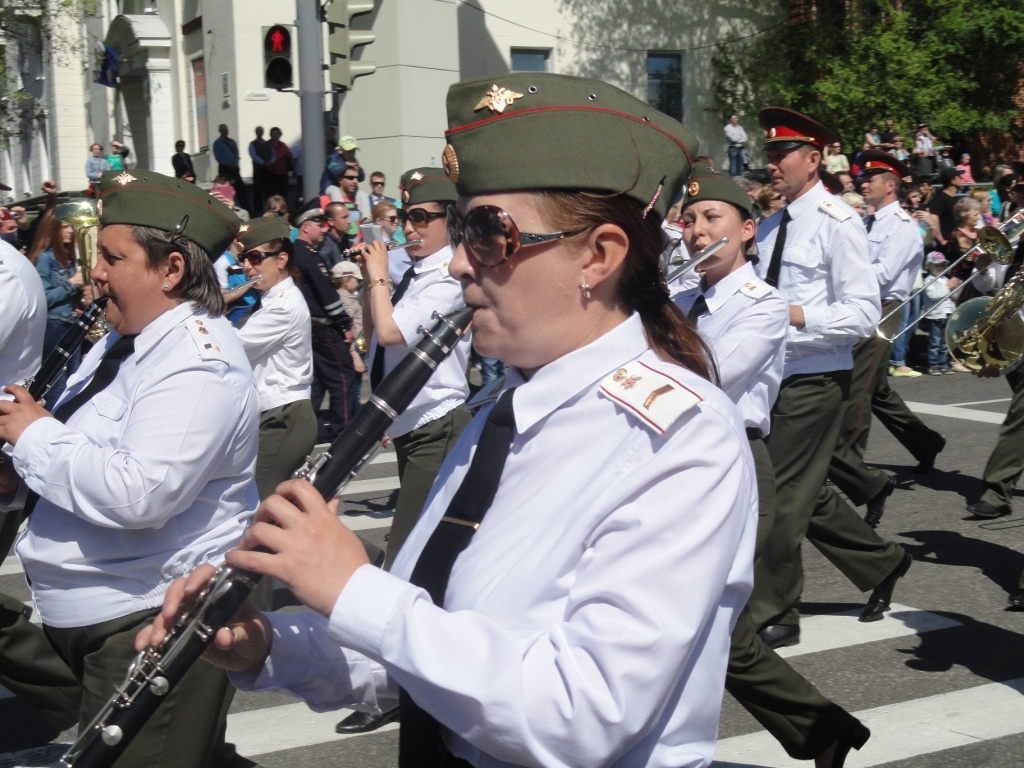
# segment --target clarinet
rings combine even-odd
[[[58,343],[43,362],[40,368],[32,377],[25,381],[24,386],[35,401],[42,400],[62,376],[68,365],[71,358],[100,319],[109,297],[101,296],[91,303],[89,307],[79,315],[73,325],[67,330]]]
[[[146,648],[134,659],[122,684],[62,757],[62,765],[71,768],[108,768],[116,761],[174,687],[204,652],[220,628],[225,627],[258,583],[261,575],[224,565],[198,595],[195,604],[176,623],[159,646]],[[369,399],[329,448],[315,459],[310,456],[293,477],[308,480],[325,499],[335,498],[373,455],[389,427],[407,407],[469,329],[474,311],[466,306],[446,316],[434,312],[437,322],[431,330],[420,328],[425,336],[382,381]]]

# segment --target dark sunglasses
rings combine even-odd
[[[461,219],[453,206],[449,205],[447,211],[448,244],[454,250],[464,243],[468,255],[482,267],[495,267],[510,259],[519,249],[552,242],[584,232],[587,228],[571,231],[540,234],[521,232],[507,212],[495,206],[483,205],[473,208]]]
[[[349,176],[345,175],[340,178],[347,180],[351,180],[358,181],[359,176]]]
[[[385,221],[391,224],[395,224],[398,222],[398,218],[397,214],[389,216],[381,217],[380,216],[380,220]]]
[[[372,181],[370,185],[374,187],[379,186],[384,186],[386,182],[382,181]]]
[[[416,208],[411,210],[400,209],[396,212],[396,216],[403,226],[408,222],[412,223],[414,227],[422,227],[426,225],[431,221],[447,217],[447,212],[429,212],[420,208]]]
[[[278,253],[266,252],[255,249],[245,253],[241,256],[240,263],[247,261],[254,267],[258,267],[264,259],[275,257]]]

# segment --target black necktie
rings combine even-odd
[[[780,273],[782,256],[785,245],[788,224],[792,218],[787,207],[782,213],[781,221],[766,276],[765,281],[773,287],[777,287]]]
[[[697,327],[699,316],[707,312],[708,310],[708,306],[704,295],[700,294],[694,302],[687,315],[688,319]]]
[[[458,556],[470,543],[475,532],[495,497],[514,434],[513,389],[503,393],[489,415],[478,442],[470,467],[441,520],[425,546],[412,572],[410,583],[426,589],[435,604],[442,607],[451,571]],[[400,714],[401,718],[399,768],[426,768],[443,765],[463,765],[448,754],[441,738],[441,727],[435,719],[417,705],[403,689],[400,693]]]
[[[868,233],[870,233],[875,223],[876,219],[875,214],[871,214],[866,218],[865,223],[866,229]]]
[[[371,390],[377,389],[384,376],[384,363],[385,351],[378,341],[371,370],[370,377]],[[391,298],[392,305],[395,306],[405,294],[415,274],[415,265],[411,265],[406,271]]]
[[[110,385],[115,379],[122,361],[134,351],[135,336],[124,336],[111,345],[98,365],[92,379],[84,389],[66,401],[53,412],[53,416],[62,423],[66,423],[70,417],[96,394]],[[39,500],[39,495],[31,490],[26,499],[25,518],[31,514]]]

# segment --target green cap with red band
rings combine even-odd
[[[450,87],[447,98],[448,130],[441,164],[461,195],[477,195],[504,191],[551,190],[590,190],[624,194],[663,218],[690,171],[698,145],[696,138],[680,123],[622,90],[597,80],[542,73],[519,73],[458,83]]]
[[[403,204],[412,205],[429,202],[437,202],[443,204],[456,202],[458,194],[454,186],[441,168],[433,167],[419,167],[407,171],[401,176],[400,187]]]
[[[181,236],[199,246],[212,258],[217,259],[236,237],[242,225],[241,221],[229,208],[193,183],[170,177],[148,170],[133,169],[121,171],[108,171],[101,174],[97,212],[101,225],[122,224],[150,227],[168,232],[178,231]]]
[[[252,219],[240,228],[237,238],[244,253],[274,240],[290,238],[291,229],[287,221],[283,217],[272,216]]]

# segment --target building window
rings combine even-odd
[[[649,52],[647,59],[647,97],[650,105],[679,121],[683,121],[683,94],[681,53]]]
[[[205,65],[204,58],[200,57],[192,60],[193,110],[193,116],[196,133],[196,142],[199,151],[206,150],[209,145],[205,72]]]
[[[545,72],[549,71],[549,67],[550,49],[537,49],[511,48],[511,70],[514,72]]]

